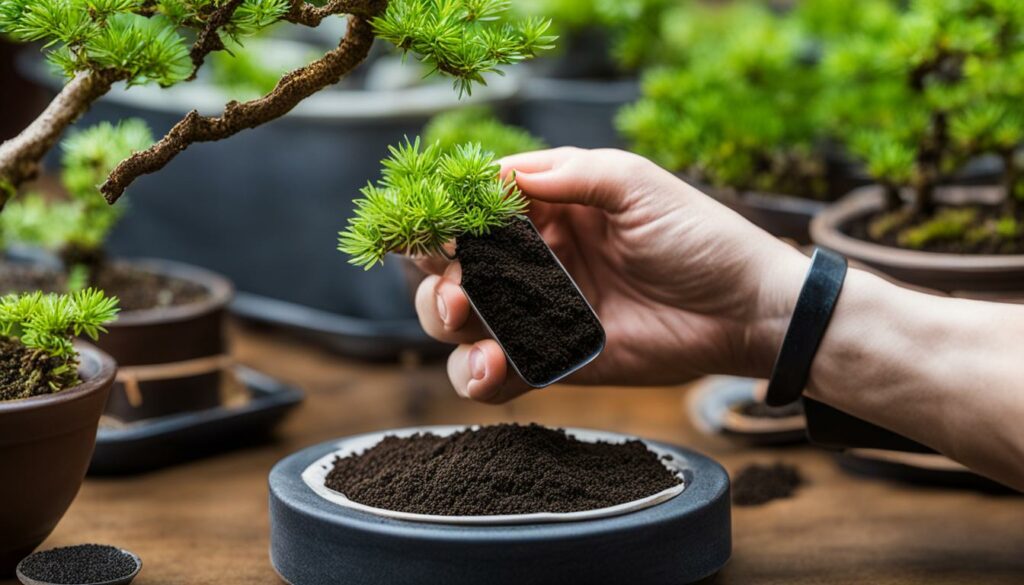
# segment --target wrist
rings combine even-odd
[[[750,361],[751,375],[761,378],[769,377],[785,336],[810,264],[810,258],[794,248],[784,245],[767,259],[762,261],[757,271],[759,288],[745,332],[746,348]]]

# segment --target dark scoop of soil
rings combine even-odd
[[[196,283],[169,276],[151,273],[134,268],[129,264],[119,263],[106,264],[94,277],[91,285],[104,291],[109,295],[118,297],[121,311],[129,311],[183,305],[206,299],[209,293],[204,287]],[[48,268],[7,262],[0,264],[0,293],[43,291],[48,292],[66,292],[66,275],[62,272]]]
[[[86,544],[40,552],[29,556],[20,565],[21,573],[28,578],[48,583],[68,585],[83,585],[106,582],[130,576],[137,568],[136,560],[116,547],[102,545]]]
[[[735,406],[735,410],[740,414],[748,417],[774,419],[784,418],[801,415],[804,413],[802,402],[798,401],[781,407],[773,407],[759,401],[747,401],[739,404]]]
[[[535,385],[542,385],[587,359],[599,349],[603,338],[601,325],[573,284],[571,280],[527,221],[517,218],[508,225],[494,230],[486,236],[463,236],[458,239],[457,253],[462,269],[462,285],[480,313],[526,380]]]
[[[773,500],[791,497],[795,490],[804,482],[796,467],[779,462],[769,465],[752,464],[742,469],[732,480],[732,499],[735,504],[741,506],[752,506],[761,505]]]
[[[358,503],[389,510],[432,515],[488,515],[572,512],[602,508],[637,500],[665,490],[681,482],[642,441],[634,440],[621,444],[581,442],[560,430],[534,425],[503,424],[458,432],[445,438],[426,433],[404,438],[389,436],[362,454],[336,459],[324,485]]]

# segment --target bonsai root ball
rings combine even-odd
[[[573,512],[603,508],[644,498],[679,484],[681,480],[641,441],[634,440],[619,444],[582,442],[560,430],[533,425],[503,424],[461,431],[445,437],[429,434],[419,434],[404,438],[389,436],[361,454],[336,459],[325,481],[325,486],[361,504],[394,511],[443,516],[468,516]]]

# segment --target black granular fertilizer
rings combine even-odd
[[[732,499],[735,504],[741,506],[752,506],[761,505],[773,500],[790,497],[803,482],[801,475],[796,467],[779,462],[769,465],[752,464],[742,469],[732,480]]]
[[[87,585],[107,582],[128,577],[136,570],[137,564],[135,559],[118,548],[106,545],[87,544],[54,549],[33,554],[25,558],[18,567],[20,574],[33,580],[60,585]]]

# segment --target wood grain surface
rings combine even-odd
[[[307,402],[281,427],[277,442],[127,479],[88,479],[71,509],[43,548],[89,542],[108,543],[134,550],[145,560],[138,584],[280,584],[268,560],[267,474],[277,460],[300,448],[339,436],[411,425],[516,421],[606,429],[689,446],[711,455],[732,472],[749,463],[781,460],[798,465],[809,482],[794,498],[759,507],[733,508],[734,553],[731,562],[712,582],[724,584],[1024,584],[1024,498],[910,486],[852,476],[838,469],[831,455],[807,446],[781,449],[752,449],[694,431],[683,410],[685,387],[637,388],[556,387],[534,393],[509,405],[494,407],[461,401],[448,386],[441,364],[366,364],[349,361],[285,336],[235,325],[233,329],[234,349],[240,361],[306,389]]]

